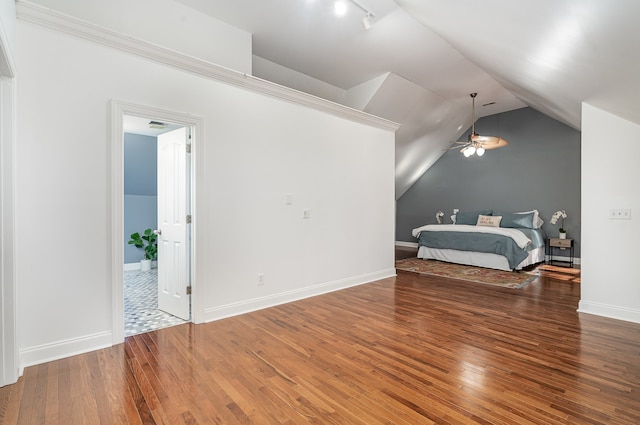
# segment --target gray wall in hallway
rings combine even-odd
[[[457,150],[448,150],[397,202],[396,241],[418,242],[411,234],[411,229],[436,222],[435,215],[438,210],[444,211],[447,224],[451,222],[450,217],[453,209],[468,210],[490,209],[510,212],[538,209],[545,223],[543,227],[548,236],[557,237],[559,225],[550,224],[551,214],[560,209],[566,210],[568,217],[565,222],[569,237],[574,239],[576,257],[580,256],[581,179],[581,137],[580,132],[530,108],[524,108],[478,119],[475,126],[477,134],[498,135],[511,142],[507,147],[487,151],[483,157],[465,157]],[[469,129],[461,140],[466,140]]]
[[[156,137],[125,133],[124,140],[124,263],[136,263],[145,257],[143,251],[127,243],[132,233],[141,232],[148,228],[157,229],[157,141]]]

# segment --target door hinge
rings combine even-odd
[[[186,151],[187,153],[191,153],[191,143],[187,143],[189,144],[186,144]]]
[[[186,222],[187,224],[191,224],[192,222],[192,217],[191,215],[187,215],[186,218]]]
[[[187,295],[191,295],[192,293],[192,286],[190,285],[186,287],[186,293]]]

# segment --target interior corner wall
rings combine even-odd
[[[112,344],[112,237],[108,232],[111,212],[110,169],[109,104],[114,99],[164,110],[192,114],[203,119],[202,133],[195,139],[195,249],[194,290],[199,321],[208,321],[394,275],[394,131],[324,112],[305,105],[233,86],[66,34],[18,20],[19,71],[17,108],[19,141],[16,151],[16,251],[20,360],[23,367]],[[34,247],[37,240],[37,267],[33,267]],[[258,286],[257,274],[264,274],[264,285]]]
[[[476,131],[480,134],[496,134],[511,142],[508,146],[499,149],[486,151],[485,156],[465,158],[458,149],[448,151],[397,200],[397,214],[396,241],[418,242],[411,234],[412,229],[423,225],[436,223],[435,213],[442,210],[448,223],[454,209],[467,210],[491,209],[499,211],[513,212],[537,209],[545,222],[543,228],[548,236],[558,235],[558,225],[549,224],[551,214],[560,209],[566,210],[568,217],[565,224],[569,236],[575,240],[575,256],[581,257],[581,231],[580,132],[531,108],[522,108],[516,110],[482,118],[476,122]]]
[[[640,125],[628,121],[583,102],[582,115],[582,185],[583,242],[581,277],[581,299],[578,311],[640,323],[640,291],[636,268],[640,249],[637,242],[640,234],[640,198],[637,193],[640,174],[636,156],[632,154],[640,145]],[[609,219],[610,209],[631,209],[631,220]]]
[[[144,251],[128,243],[131,234],[137,232],[141,234],[147,229],[157,229],[157,137],[125,133],[124,138],[124,230],[123,240],[124,244],[123,252],[125,264],[136,263],[144,258]]]

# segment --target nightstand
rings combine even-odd
[[[547,259],[547,264],[560,263],[568,264],[568,267],[573,267],[574,259],[574,239],[548,238],[547,241],[546,252],[548,260]],[[554,251],[559,249],[560,250],[568,250],[569,254],[569,261],[553,260]]]

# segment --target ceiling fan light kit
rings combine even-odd
[[[467,142],[454,142],[459,145],[452,148],[453,149],[457,148],[463,145],[461,151],[465,157],[470,157],[474,155],[483,156],[486,150],[495,149],[506,146],[510,143],[503,138],[496,136],[488,136],[480,135],[475,132],[475,99],[478,93],[471,93],[470,96],[472,99],[472,119],[471,134],[469,134]]]

